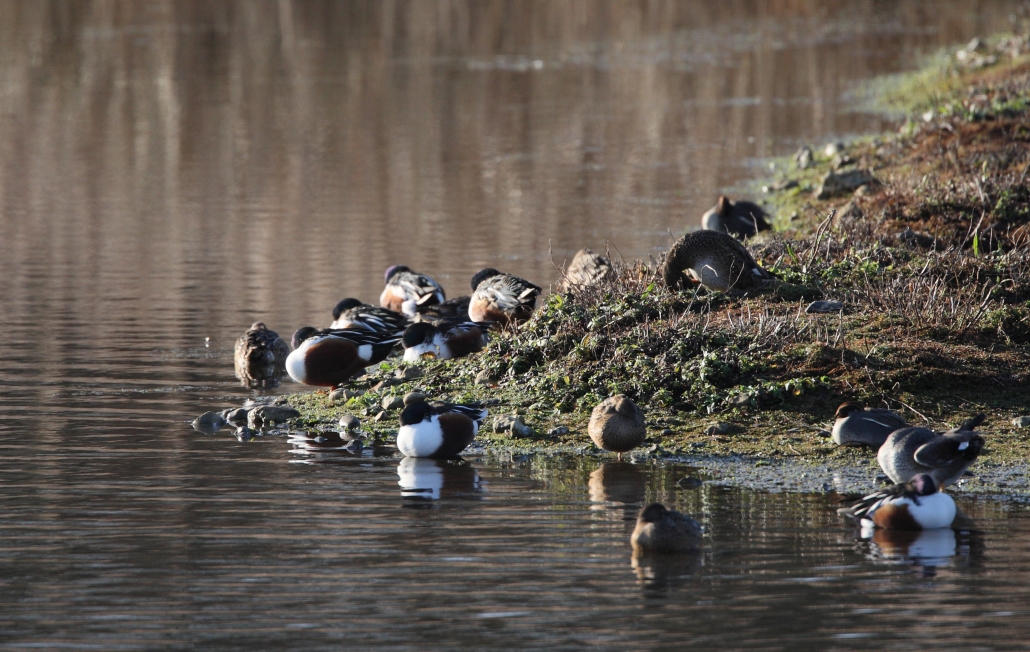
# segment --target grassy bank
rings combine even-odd
[[[792,161],[779,164],[780,186],[793,186],[773,195],[778,230],[749,244],[757,259],[780,280],[770,291],[743,298],[705,291],[673,292],[664,288],[654,263],[617,260],[618,278],[606,287],[549,296],[532,319],[517,330],[495,336],[487,351],[467,359],[423,364],[420,378],[402,381],[396,365],[389,362],[355,384],[361,395],[333,403],[324,391],[290,396],[309,427],[328,427],[346,412],[363,416],[365,430],[387,440],[397,431],[397,410],[383,410],[383,399],[413,390],[453,401],[487,402],[493,414],[520,414],[536,434],[520,439],[485,428],[480,440],[489,450],[593,452],[585,427],[591,408],[604,397],[621,392],[635,399],[646,411],[650,442],[640,453],[714,459],[737,454],[761,459],[758,464],[777,464],[788,458],[810,464],[869,466],[870,452],[835,447],[825,433],[837,405],[848,398],[899,410],[911,423],[944,429],[979,411],[988,413],[983,469],[1018,464],[1030,458],[1030,429],[1016,429],[1011,419],[1030,413],[1030,126],[1030,64],[1024,38],[952,58],[953,65],[935,78],[915,75],[898,132],[866,138],[829,155],[814,147],[811,163],[801,170]],[[830,315],[806,315],[804,306],[815,297],[842,301],[846,309]],[[832,190],[831,174],[872,179],[857,189]]]

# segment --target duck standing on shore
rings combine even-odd
[[[609,258],[595,253],[589,249],[581,249],[574,256],[558,286],[559,291],[566,291],[593,287],[614,279],[616,274]]]
[[[286,370],[295,381],[307,385],[331,387],[339,385],[362,373],[364,369],[385,359],[401,338],[401,332],[368,331],[363,329],[335,329],[319,330],[309,326],[299,329],[293,336],[294,351],[286,358]]]
[[[896,430],[909,427],[908,423],[897,412],[888,409],[863,407],[860,403],[849,401],[841,404],[836,411],[835,420],[831,433],[834,443],[843,446],[865,446],[877,449],[885,442],[890,434]]]
[[[931,476],[938,487],[943,488],[959,479],[971,463],[979,456],[984,444],[984,438],[975,430],[986,418],[983,413],[965,421],[959,426],[943,433],[920,427],[903,428],[892,433],[878,451],[877,459],[882,470],[896,483],[907,482],[919,473]]]
[[[493,268],[486,268],[473,275],[471,282],[473,292],[469,307],[469,316],[473,322],[495,322],[501,325],[524,322],[529,319],[536,306],[536,300],[541,292],[541,288],[519,277],[503,273]]]
[[[642,444],[646,436],[646,429],[643,414],[635,403],[625,395],[619,394],[604,400],[593,409],[588,426],[588,432],[594,444],[605,450],[618,453],[620,461],[622,454]]]
[[[416,400],[405,407],[400,416],[400,428],[396,440],[397,449],[407,457],[430,458],[454,458],[472,442],[478,432],[479,423],[487,417],[487,410],[478,406],[455,404],[433,401]]]
[[[703,534],[703,528],[695,519],[679,512],[668,509],[660,503],[653,503],[640,509],[635,528],[631,536],[631,542],[635,556],[651,553],[675,553],[697,551]]]
[[[916,530],[950,527],[954,521],[957,511],[954,501],[948,494],[939,491],[939,486],[930,475],[921,473],[913,476],[910,480],[866,496],[850,507],[837,511],[842,514],[859,520],[865,526],[872,525],[883,529]]]
[[[752,237],[761,231],[768,230],[772,228],[768,221],[769,214],[755,203],[741,200],[733,201],[725,196],[720,196],[715,207],[706,212],[703,216],[701,222],[703,229],[726,233],[744,239]]]
[[[262,322],[255,322],[234,344],[234,364],[236,376],[243,383],[250,385],[261,385],[275,380],[283,374],[287,357],[290,353],[290,348],[277,332],[271,330]]]
[[[414,272],[404,265],[395,265],[388,268],[385,273],[385,286],[380,298],[380,306],[414,317],[419,307],[442,303],[446,300],[444,290],[436,281],[425,275]]]
[[[390,309],[363,303],[356,298],[344,298],[333,309],[334,320],[330,327],[332,329],[360,329],[372,331],[387,332],[403,331],[410,323],[410,319],[402,313]]]
[[[731,290],[746,290],[761,286],[772,279],[771,275],[758,265],[746,247],[730,235],[716,231],[702,230],[686,234],[669,250],[662,267],[663,279],[667,287],[674,289],[681,287],[687,273],[707,289],[725,292]]]

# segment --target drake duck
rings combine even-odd
[[[718,231],[702,230],[686,234],[669,250],[662,267],[663,280],[668,288],[680,288],[687,273],[707,289],[725,292],[732,289],[745,290],[760,286],[772,279],[771,275],[757,264],[746,247],[730,235]]]
[[[715,207],[707,211],[701,219],[702,229],[726,233],[744,239],[752,237],[759,232],[772,228],[767,219],[770,215],[756,203],[741,200],[733,201],[725,196],[720,196]]]
[[[402,340],[404,348],[404,361],[409,362],[416,362],[424,357],[433,357],[441,359],[450,359],[463,357],[482,350],[489,342],[487,334],[490,324],[452,320],[432,322],[424,321],[414,323],[405,330]]]
[[[642,508],[638,515],[636,525],[631,537],[631,542],[635,555],[650,553],[671,553],[697,551],[704,529],[695,519],[679,512],[668,509],[660,503],[653,503]]]
[[[464,320],[465,321],[469,320],[469,308],[471,297],[466,295],[447,300],[441,303],[425,306],[419,306],[417,314],[414,317],[414,321]]]
[[[382,307],[365,304],[354,298],[344,298],[333,308],[333,315],[334,321],[329,328],[336,329],[362,329],[370,331],[391,332],[402,332],[410,323],[410,319],[402,313]]]
[[[607,451],[616,452],[620,461],[622,454],[642,444],[646,436],[646,431],[643,414],[635,403],[625,395],[619,394],[604,400],[593,409],[588,426],[588,432],[595,445]]]
[[[908,482],[916,474],[927,474],[932,477],[936,485],[943,488],[959,479],[968,467],[979,455],[984,445],[984,438],[975,430],[986,418],[983,413],[965,421],[959,426],[943,433],[920,427],[906,427],[891,433],[878,452],[877,459],[882,470],[896,483]]]
[[[234,344],[234,364],[236,376],[243,382],[249,384],[263,384],[276,379],[282,375],[285,370],[285,363],[291,349],[277,332],[271,330],[262,322],[255,322]]]
[[[865,525],[871,524],[877,528],[908,530],[918,530],[950,527],[954,521],[957,511],[954,501],[948,494],[939,491],[939,486],[930,474],[921,473],[915,475],[908,481],[874,493],[864,497],[850,507],[838,511],[843,514],[860,521]]]
[[[581,249],[574,256],[558,286],[559,291],[567,291],[595,286],[613,280],[616,274],[609,258],[595,253],[589,249]]]
[[[360,329],[333,329],[319,330],[309,326],[299,329],[293,336],[294,351],[286,358],[286,370],[295,381],[308,385],[332,387],[340,384],[362,373],[364,369],[385,359],[401,337],[401,333],[372,331]]]
[[[495,322],[502,325],[514,322],[518,324],[529,319],[536,306],[536,300],[541,292],[541,288],[521,278],[500,272],[493,268],[485,268],[474,275],[471,281],[473,291],[469,307],[469,317],[476,322]]]
[[[890,434],[896,430],[909,427],[908,423],[897,412],[887,409],[863,407],[860,403],[849,401],[841,404],[837,409],[831,433],[834,443],[843,446],[865,446],[878,449],[887,439]]]
[[[388,268],[384,275],[385,287],[380,298],[380,306],[411,316],[415,315],[419,307],[442,303],[446,298],[443,288],[433,279],[425,275],[414,272],[405,265],[395,265]]]
[[[478,432],[479,424],[487,415],[487,410],[478,406],[454,404],[443,402],[418,400],[406,405],[400,416],[400,427],[396,440],[397,449],[407,457],[432,458],[454,458],[472,442]]]

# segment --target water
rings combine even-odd
[[[764,494],[706,484],[694,492],[674,489],[689,469],[581,460],[472,458],[464,464],[404,470],[394,456],[311,451],[279,437],[243,442],[193,432],[185,422],[204,410],[238,404],[250,393],[232,378],[231,343],[256,318],[286,334],[304,323],[329,324],[329,310],[342,296],[376,297],[384,267],[400,261],[433,274],[456,296],[474,271],[488,263],[545,285],[557,277],[553,266],[582,246],[611,246],[629,258],[653,254],[698,217],[720,191],[746,185],[770,155],[885,126],[882,118],[851,111],[848,89],[873,75],[905,69],[936,48],[1005,29],[1016,2],[866,3],[701,3],[13,2],[0,5],[0,321],[6,339],[0,375],[0,648],[26,648],[458,647],[761,648],[1012,648],[1027,639],[1027,510],[1022,505],[960,497],[976,526],[953,541],[919,542],[909,555],[886,560],[892,542],[864,543],[835,515],[835,495]],[[658,499],[696,515],[709,530],[701,555],[634,569],[627,540],[639,504]]]

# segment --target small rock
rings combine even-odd
[[[702,480],[691,476],[687,476],[677,481],[677,487],[688,490],[697,489],[703,484]]]
[[[423,402],[425,401],[427,397],[425,394],[418,392],[410,392],[403,397],[403,405],[406,406],[416,403]]]
[[[345,449],[352,453],[360,453],[363,449],[363,442],[359,439],[354,439],[349,442],[345,447]]]
[[[531,437],[534,433],[533,429],[525,423],[521,416],[515,416],[509,425],[508,432],[512,438],[524,438]]]
[[[661,436],[666,437],[670,436],[674,434],[674,430],[666,428],[661,431]]]
[[[565,435],[569,433],[569,429],[565,426],[559,426],[550,430],[549,430],[547,434],[552,437]]]
[[[226,422],[238,427],[247,424],[248,418],[249,410],[245,408],[238,408],[227,411],[225,415]]]
[[[387,378],[372,386],[371,389],[372,391],[376,391],[398,385],[403,383],[401,381],[395,378]]]
[[[783,180],[763,187],[763,191],[767,193],[781,192],[786,190],[795,188],[799,186],[798,181],[792,179],[788,180]]]
[[[728,398],[727,401],[728,405],[736,407],[748,406],[751,405],[752,399],[751,394],[745,393]]]
[[[812,165],[813,159],[813,154],[812,149],[806,145],[801,147],[795,155],[794,159],[799,170],[800,169],[806,169]]]
[[[824,149],[824,155],[828,157],[832,157],[839,154],[843,153],[845,150],[845,146],[842,142],[836,141],[838,142],[832,142],[827,144]]]
[[[494,433],[504,433],[510,431],[511,426],[517,418],[515,415],[500,415],[495,417],[492,423],[492,429]]]
[[[330,402],[344,402],[352,398],[358,397],[363,395],[365,391],[339,387],[332,390],[329,395]]]
[[[1012,424],[1019,428],[1030,427],[1030,416],[1021,416],[1013,419]]]
[[[419,378],[424,375],[424,371],[420,368],[416,366],[410,366],[403,369],[396,370],[395,375],[398,379],[407,380],[411,380]]]
[[[373,417],[373,421],[378,422],[379,422],[386,416],[387,412],[384,410],[385,411],[380,411],[376,413]]]
[[[477,384],[486,385],[494,383],[499,379],[495,373],[488,369],[482,369],[477,375],[474,382]]]
[[[734,425],[726,422],[718,422],[711,425],[706,429],[704,434],[709,436],[719,434],[726,434],[731,433],[734,429]],[[748,401],[743,404],[749,403],[750,399],[750,395],[740,395],[747,397]]]
[[[480,402],[484,406],[492,406],[501,404],[501,400],[498,398],[489,398]]]
[[[348,414],[342,416],[339,421],[339,426],[346,431],[352,431],[360,429],[361,422],[359,418],[353,415]]]
[[[393,410],[402,408],[404,405],[404,399],[400,396],[389,396],[383,398],[382,403],[383,410]]]
[[[248,412],[248,421],[247,425],[251,428],[257,428],[275,423],[282,423],[300,416],[300,412],[295,409],[290,407],[270,406],[262,406]]]
[[[907,228],[896,236],[900,242],[912,244],[924,248],[932,248],[936,243],[936,239],[932,236],[914,231],[910,228],[906,227]]]
[[[245,426],[241,426],[236,429],[235,434],[236,438],[241,442],[246,442],[252,440],[257,433],[256,431]]]
[[[824,438],[828,438],[827,439],[832,437],[832,435],[831,431],[825,430],[821,430],[816,433],[817,438],[818,437]]]
[[[841,301],[822,300],[810,303],[805,310],[806,314],[814,314],[839,313],[844,309],[844,305]]]
[[[831,165],[832,169],[837,170],[843,167],[854,164],[855,162],[851,157],[846,154],[838,153],[833,158],[831,161]]]
[[[846,219],[853,220],[862,218],[864,214],[862,210],[852,201],[848,201],[839,211],[837,216],[841,219]]]
[[[890,479],[887,475],[883,474],[878,474],[875,478],[875,482],[882,484],[887,484],[892,483]]]
[[[209,411],[196,418],[192,423],[193,428],[197,431],[206,434],[214,434],[224,426],[227,422],[223,415],[219,413]]]
[[[828,172],[822,179],[819,187],[815,193],[816,199],[824,200],[845,192],[850,192],[863,185],[871,183],[874,179],[868,171],[860,169],[840,173]]]
[[[692,442],[688,445],[692,448],[699,449],[703,448],[707,446],[707,442]]]
[[[273,405],[280,406],[284,405],[288,405],[288,397],[284,396],[278,396],[272,400],[270,404]]]

